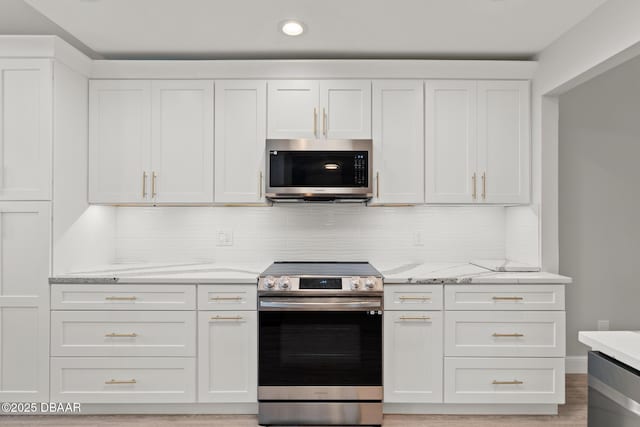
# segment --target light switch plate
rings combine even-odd
[[[228,229],[219,229],[216,233],[216,246],[232,246],[233,244],[233,234],[232,230]]]
[[[610,324],[609,320],[598,320],[597,325],[598,330],[601,331],[608,331],[610,328]]]

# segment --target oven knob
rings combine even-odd
[[[289,289],[290,287],[290,282],[288,277],[283,277],[279,279],[278,284],[279,288],[282,289]]]
[[[270,289],[274,288],[275,284],[275,280],[274,277],[270,276],[267,276],[264,281],[264,284],[265,288]]]
[[[375,280],[376,279],[368,278],[365,281],[365,288],[369,289],[373,289],[374,288],[376,283]]]
[[[351,288],[352,290],[356,290],[360,288],[360,278],[355,277],[351,279]]]

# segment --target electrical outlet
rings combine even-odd
[[[608,320],[598,320],[597,323],[597,327],[599,331],[608,331],[610,328],[610,321]]]
[[[422,233],[420,232],[414,232],[413,235],[413,245],[416,246],[424,246],[424,243],[422,237]]]
[[[216,231],[216,246],[232,246],[233,244],[233,234],[232,230],[228,229],[221,229]]]

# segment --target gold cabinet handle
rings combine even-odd
[[[493,333],[492,336],[495,337],[524,337],[524,334],[518,333],[506,333],[508,334],[500,333]]]
[[[404,296],[400,296],[399,299],[402,300],[414,300],[427,301],[431,300],[431,297],[418,297]]]
[[[126,380],[119,380],[112,379],[105,381],[105,384],[111,385],[116,384],[135,384],[138,382],[134,379]]]
[[[380,176],[379,172],[376,172],[376,198],[378,198],[379,200],[380,194]]]
[[[144,200],[147,196],[146,184],[148,173],[147,175],[146,171],[143,171],[142,178],[142,197]]]
[[[323,108],[323,135],[327,136],[327,117],[326,110],[327,109]]]
[[[157,195],[156,187],[156,183],[157,175],[155,171],[152,174],[152,198],[155,198]]]
[[[483,172],[482,177],[482,199],[485,200],[486,200],[486,172]]]
[[[263,172],[261,171],[259,171],[259,199],[262,199],[263,195]]]
[[[234,320],[236,321],[243,320],[243,317],[241,316],[223,316],[218,315],[210,317],[210,321],[221,320]]]
[[[112,332],[112,333],[105,334],[105,337],[129,337],[134,338],[138,336],[136,333],[126,333],[124,334]]]
[[[521,385],[525,383],[522,381],[517,380],[509,381],[503,381],[493,380],[492,384],[495,385]]]
[[[211,297],[210,296],[209,301],[222,301],[229,300],[238,301],[242,300],[242,297],[238,296],[232,297],[221,297],[217,296],[215,297]]]
[[[105,297],[105,300],[110,301],[133,301],[137,300],[137,297],[133,296],[121,297],[113,296],[112,296]]]
[[[498,296],[494,296],[491,298],[495,301],[521,301],[525,298],[522,297],[516,296],[508,296],[502,297]]]
[[[418,320],[427,321],[431,320],[431,317],[425,316],[400,316],[400,320]]]
[[[314,118],[313,119],[313,132],[314,136],[317,135],[317,108],[314,108],[313,111]]]
[[[477,174],[474,172],[472,176],[472,199],[475,201],[477,198]]]

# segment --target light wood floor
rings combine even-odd
[[[384,427],[508,427],[512,426],[523,427],[587,427],[587,375],[567,375],[566,392],[567,404],[559,407],[559,414],[555,416],[464,416],[442,415],[385,415],[384,420]],[[0,416],[0,426],[50,426],[62,427],[71,426],[94,427],[176,427],[257,427],[256,416],[184,415],[169,416],[165,415],[154,416],[138,415],[106,416]]]

